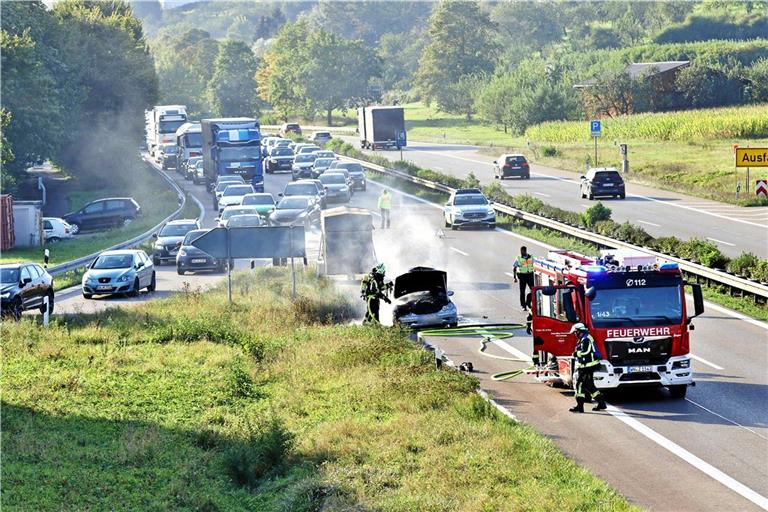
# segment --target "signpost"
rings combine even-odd
[[[295,226],[225,228],[221,227],[215,228],[193,241],[192,245],[213,257],[219,259],[226,259],[228,263],[228,299],[231,304],[232,296],[231,272],[233,259],[260,258],[291,258],[292,264],[293,293],[294,297],[296,293],[295,268],[292,259],[296,257],[306,258],[304,225]]]
[[[591,120],[590,123],[590,133],[594,140],[595,146],[595,162],[593,167],[597,167],[598,163],[598,154],[597,143],[598,139],[601,135],[602,129],[601,120]]]
[[[735,168],[736,180],[738,184],[738,168],[742,167],[746,169],[745,185],[747,195],[749,193],[750,183],[750,167],[768,167],[768,148],[741,148],[734,144],[735,156]],[[738,199],[738,186],[736,198]]]
[[[396,134],[396,139],[398,148],[400,151],[400,158],[401,162],[403,160],[402,149],[406,144],[406,132],[403,130],[399,130]]]

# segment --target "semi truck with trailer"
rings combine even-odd
[[[184,169],[188,160],[192,157],[198,157],[202,156],[202,141],[201,124],[187,122],[180,126],[175,133],[175,138],[177,150],[176,167],[177,170]]]
[[[263,166],[260,127],[259,120],[251,118],[223,118],[219,119],[205,119],[201,121],[203,163],[206,186],[211,191],[219,175],[239,175],[248,183],[252,184],[256,192],[264,192]]]
[[[165,105],[163,106],[156,106],[152,109],[145,112],[147,135],[147,148],[151,156],[155,157],[155,152],[159,145],[164,144],[175,144],[176,140],[175,133],[180,126],[187,122],[186,106],[182,105]]]
[[[398,106],[371,106],[358,108],[358,125],[361,147],[365,149],[390,148],[401,149],[407,145],[407,141],[403,108]]]
[[[546,258],[534,259],[535,285],[531,294],[531,327],[533,338],[533,352],[545,381],[572,387],[577,378],[574,357],[576,338],[570,331],[575,322],[583,322],[587,327],[603,357],[593,380],[599,390],[633,386],[666,386],[674,398],[685,398],[687,387],[694,383],[690,352],[691,320],[704,312],[704,303],[700,285],[685,282],[677,264],[657,261],[655,257],[638,251],[614,250],[602,252],[598,259],[566,251],[551,251]],[[686,302],[686,288],[691,290],[694,313],[689,312]]]

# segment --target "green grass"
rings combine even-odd
[[[72,187],[80,187],[70,194],[74,198],[71,203],[79,208],[91,200],[102,197],[119,196],[133,196],[142,207],[142,215],[128,225],[99,232],[88,232],[70,239],[36,248],[21,248],[4,251],[0,257],[0,263],[23,261],[41,261],[45,248],[50,250],[49,266],[53,266],[73,260],[83,256],[97,252],[144,233],[168,216],[178,207],[176,194],[164,179],[142,162],[137,160],[135,168],[136,179],[132,181],[132,189],[127,191],[123,188],[92,190],[82,190],[84,186],[73,182]],[[188,211],[192,217],[197,217],[197,206],[192,202]]]
[[[308,511],[313,510],[448,511],[515,510],[635,510],[605,484],[563,456],[550,441],[525,425],[504,417],[475,394],[476,379],[457,372],[435,370],[432,355],[416,346],[399,329],[338,325],[354,314],[351,303],[335,293],[329,281],[300,273],[298,300],[291,302],[288,271],[271,268],[235,276],[235,304],[228,307],[223,288],[204,293],[188,290],[173,297],[130,309],[56,319],[46,331],[31,319],[2,323],[3,420],[3,510],[196,510]]]
[[[720,287],[716,286],[709,287],[702,285],[702,288],[705,299],[722,306],[734,310],[758,320],[768,322],[768,305],[764,304],[756,304],[752,299],[745,297],[732,296],[725,290]]]

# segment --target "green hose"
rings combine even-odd
[[[478,352],[484,356],[508,361],[519,362],[528,362],[528,359],[513,358],[495,355],[486,353],[487,344],[495,340],[501,340],[514,337],[514,329],[522,329],[527,326],[519,324],[497,324],[485,326],[479,325],[454,328],[436,329],[423,330],[419,334],[430,336],[450,337],[473,336],[482,336],[481,342]],[[492,381],[504,381],[516,377],[537,368],[533,365],[526,368],[501,372],[491,375]]]

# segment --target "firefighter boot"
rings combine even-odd
[[[597,398],[598,402],[596,406],[591,410],[595,411],[604,410],[607,408],[607,404],[602,396],[598,396]]]
[[[578,413],[582,413],[584,412],[583,403],[584,403],[583,399],[580,397],[578,398],[577,399],[577,405],[569,409],[570,412]]]

